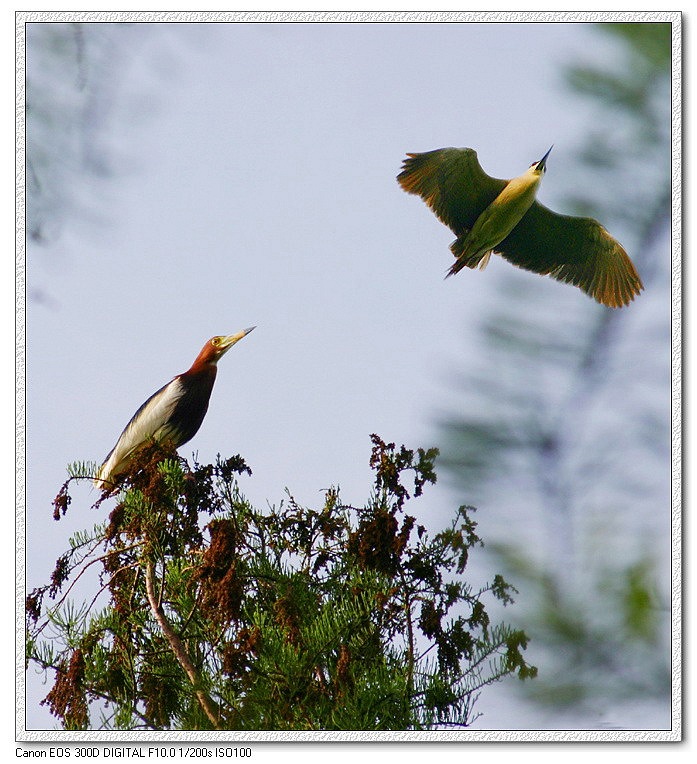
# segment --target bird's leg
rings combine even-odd
[[[491,255],[493,250],[488,250],[483,256],[480,261],[479,265],[479,269],[484,270],[487,266],[490,260]]]

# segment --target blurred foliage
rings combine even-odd
[[[527,696],[544,706],[565,707],[579,705],[590,708],[602,697],[618,702],[622,699],[660,697],[670,693],[670,678],[666,664],[668,660],[663,632],[669,609],[659,591],[656,566],[650,557],[642,557],[623,567],[614,566],[614,561],[594,566],[589,592],[568,590],[556,575],[532,561],[515,546],[497,545],[494,550],[499,564],[503,565],[507,576],[514,577],[524,595],[523,602],[526,613],[525,628],[534,636],[535,644],[546,649],[539,681],[525,688]]]
[[[52,239],[60,228],[62,219],[70,208],[78,203],[76,177],[87,169],[90,143],[90,114],[94,107],[94,91],[86,56],[88,41],[97,27],[78,23],[28,23],[26,27],[25,115],[26,123],[26,228],[31,239],[39,243]]]
[[[463,577],[471,549],[481,544],[469,507],[459,507],[450,525],[432,536],[404,508],[435,479],[436,450],[398,448],[373,434],[371,460],[375,483],[365,507],[343,505],[337,489],[329,489],[319,510],[302,507],[292,498],[262,514],[253,508],[239,491],[238,478],[251,473],[239,455],[212,465],[188,464],[171,450],[154,445],[144,449],[126,478],[107,522],[70,539],[70,549],[59,558],[50,582],[28,594],[27,601],[27,664],[53,675],[53,686],[43,702],[67,729],[399,730],[471,725],[477,695],[485,686],[511,674],[523,679],[537,674],[522,655],[528,643],[524,632],[491,622],[486,601],[510,604],[514,591],[499,574],[486,586],[474,589]],[[70,509],[68,488],[72,481],[90,473],[77,464],[53,505],[58,520]],[[85,602],[76,605],[73,587],[91,570],[98,570],[98,581]]]
[[[166,24],[56,22],[29,22],[25,24],[25,65],[24,78],[26,154],[26,226],[28,235],[36,244],[51,242],[57,238],[66,219],[72,215],[83,220],[98,219],[108,214],[108,206],[103,198],[108,187],[98,181],[113,176],[113,159],[126,149],[114,140],[119,109],[138,109],[138,117],[144,116],[143,107],[135,102],[138,93],[129,92],[127,99],[118,91],[126,68],[138,52],[142,41],[152,37]],[[157,96],[150,87],[147,94],[149,109],[156,103]]]
[[[596,25],[596,29],[605,34],[610,35],[623,45],[623,51],[626,56],[622,71],[611,71],[595,67],[579,66],[571,67],[567,72],[567,85],[580,94],[603,102],[609,107],[632,114],[637,121],[637,137],[643,138],[642,143],[650,144],[658,140],[665,130],[666,126],[661,114],[655,107],[655,88],[663,89],[665,85],[665,73],[670,72],[671,58],[671,42],[672,28],[670,23],[609,23]]]
[[[653,275],[655,267],[647,255],[648,246],[656,230],[665,226],[670,217],[671,169],[671,121],[670,117],[672,28],[670,23],[610,23],[595,25],[595,29],[616,41],[620,58],[605,68],[578,65],[567,68],[565,78],[567,86],[579,95],[597,103],[597,116],[579,153],[581,172],[584,164],[591,174],[581,174],[578,187],[593,190],[572,200],[579,213],[599,215],[626,227],[632,232],[638,245],[633,251],[633,257],[645,281]]]
[[[502,273],[501,296],[479,323],[483,362],[461,374],[462,403],[455,415],[442,422],[445,438],[444,461],[459,490],[492,511],[517,513],[512,524],[502,519],[498,543],[487,545],[505,572],[520,582],[524,628],[544,651],[539,680],[528,688],[530,697],[551,708],[564,703],[593,705],[602,699],[670,696],[669,607],[657,565],[667,562],[646,532],[647,520],[634,514],[648,482],[669,472],[670,437],[667,411],[658,411],[655,393],[641,397],[636,378],[621,376],[628,323],[660,279],[667,295],[670,254],[655,244],[670,231],[671,169],[670,158],[671,24],[616,23],[593,26],[616,44],[604,67],[577,65],[566,70],[566,86],[595,105],[595,116],[572,174],[581,193],[569,202],[577,213],[596,216],[625,242],[647,289],[629,308],[613,310],[566,300],[537,282]],[[633,349],[645,359],[661,355],[650,343],[670,343],[669,335],[652,331]],[[664,516],[668,528],[671,507],[644,504],[647,514]],[[634,459],[647,465],[643,470],[634,470]],[[611,385],[627,385],[624,395]]]

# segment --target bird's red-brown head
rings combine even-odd
[[[208,366],[217,364],[218,360],[236,343],[252,331],[256,327],[250,327],[234,335],[222,336],[216,336],[207,341],[196,358],[189,371],[194,371]]]

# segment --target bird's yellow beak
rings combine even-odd
[[[217,342],[216,349],[218,352],[218,358],[226,352],[234,345],[252,331],[255,327],[250,327],[236,334],[232,335],[219,337]]]
[[[236,334],[227,336],[221,338],[221,342],[219,346],[221,350],[227,350],[257,327],[249,327]]]
[[[546,153],[538,163],[536,169],[539,170],[544,170],[547,157],[548,157],[552,150],[553,146],[546,152]]]

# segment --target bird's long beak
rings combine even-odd
[[[221,351],[225,352],[231,348],[231,347],[257,327],[250,327],[238,333],[233,335],[226,336],[223,338],[219,348]]]
[[[553,146],[553,144],[550,148],[538,163],[537,166],[537,170],[541,170],[545,169],[545,166],[546,160],[552,150]]]

